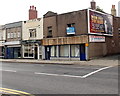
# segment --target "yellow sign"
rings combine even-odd
[[[84,45],[87,47],[90,45],[87,43]]]

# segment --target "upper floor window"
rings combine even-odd
[[[36,29],[29,29],[29,33],[30,37],[36,37]]]
[[[11,36],[11,38],[14,38],[14,33],[12,31]]]
[[[70,23],[72,24],[67,24],[67,27],[75,27],[75,23]]]
[[[118,28],[118,33],[120,38],[120,28]]]
[[[0,33],[0,40],[3,40],[3,35],[4,34]]]
[[[14,36],[12,37],[16,38],[16,32],[13,33]]]
[[[52,26],[48,27],[48,36],[46,37],[52,37]]]
[[[11,38],[11,33],[9,31],[7,34],[7,38]]]
[[[19,30],[17,35],[18,37],[19,38],[21,34],[20,34]]]

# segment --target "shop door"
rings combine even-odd
[[[38,50],[37,46],[35,46],[35,47],[35,59],[38,59],[38,53],[39,55]]]
[[[20,52],[21,54],[20,50],[20,49],[21,48],[17,47],[15,48],[14,49],[14,58],[20,58],[21,56]]]
[[[0,59],[2,56],[2,47],[0,47]]]
[[[6,51],[6,58],[9,59],[13,59],[14,57],[13,50],[14,52],[13,48],[7,48]]]
[[[45,58],[46,60],[50,60],[50,47],[48,46],[49,47],[45,47]]]
[[[81,44],[80,47],[80,60],[82,61],[86,60],[85,48],[85,44]]]

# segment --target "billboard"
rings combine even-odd
[[[92,34],[107,35],[111,35],[112,37],[113,33],[113,19],[112,15],[107,14],[95,11],[88,9],[88,30],[89,28],[88,33]]]

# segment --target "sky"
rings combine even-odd
[[[4,25],[5,24],[19,21],[23,21],[28,20],[28,11],[30,7],[30,6],[34,5],[37,9],[38,13],[38,18],[42,17],[43,15],[49,11],[52,11],[58,13],[58,14],[65,13],[73,11],[76,11],[89,8],[90,6],[90,1],[93,1],[91,0],[1,0],[0,3],[0,25]],[[117,12],[118,10],[117,11],[118,7],[118,1],[120,1],[120,0],[94,0],[96,1],[96,5],[98,6],[106,12],[110,14],[111,13],[111,9],[112,5],[115,5],[116,7]]]

